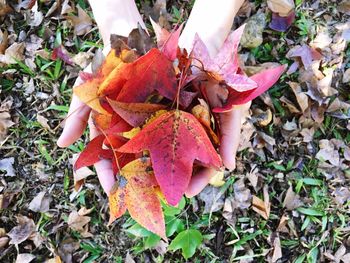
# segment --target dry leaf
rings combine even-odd
[[[79,232],[83,232],[85,231],[84,226],[88,224],[90,222],[91,218],[92,217],[81,215],[80,216],[79,212],[74,210],[74,211],[71,212],[68,217],[68,224],[71,229]]]
[[[77,35],[83,35],[89,32],[92,27],[92,21],[89,15],[78,5],[77,7],[78,11],[78,16],[74,16],[72,15],[67,17],[67,19],[71,20],[74,26],[74,33]]]
[[[286,228],[287,222],[288,224],[289,217],[285,215],[283,215],[280,220],[279,223],[278,227],[277,227],[276,231],[280,232],[284,232],[288,233],[288,229]]]
[[[7,246],[8,243],[10,239],[8,239],[10,238],[6,236],[4,237],[0,237],[0,249],[5,248],[3,247]]]
[[[27,253],[22,253],[24,254],[18,254],[17,258],[15,262],[16,263],[28,263],[32,261],[34,258],[35,260],[35,256],[31,254]]]
[[[94,174],[94,172],[90,169],[87,167],[83,167],[77,170],[73,170],[74,187],[75,191],[78,191],[81,186],[83,185],[85,178],[87,178],[89,176]],[[79,156],[79,154],[73,154],[72,158],[70,161],[74,168],[75,163]]]
[[[11,7],[6,3],[7,2],[3,0],[1,1],[0,2],[0,18],[4,16],[13,11]]]
[[[319,145],[320,149],[316,155],[316,158],[322,161],[328,161],[333,165],[338,166],[340,162],[340,158],[338,150],[335,146],[330,140],[324,139],[319,141]]]
[[[136,263],[134,259],[132,257],[129,252],[128,252],[125,259],[125,263]]]
[[[44,196],[46,195],[46,191],[41,191],[43,192],[38,193],[36,197],[33,198],[29,205],[29,209],[35,212],[47,212],[49,209],[49,207],[51,199],[49,196]]]
[[[349,200],[350,200],[350,190],[348,188],[344,187],[337,187],[333,193],[334,197],[334,199],[338,205],[342,205]]]
[[[303,142],[306,142],[307,143],[312,141],[313,140],[314,132],[315,134],[315,130],[312,126],[312,128],[306,128],[302,129],[300,133],[303,137]]]
[[[22,43],[14,43],[6,49],[4,54],[0,54],[0,63],[9,64],[15,64],[17,63],[16,60],[22,61],[24,59],[24,55],[23,55],[25,47],[25,45],[22,41]]]
[[[271,260],[272,263],[274,263],[278,261],[282,256],[282,252],[280,240],[278,233],[274,239],[273,244],[273,254]]]
[[[44,128],[52,132],[54,132],[50,129],[52,128],[48,125],[48,119],[47,119],[43,116],[39,114],[37,114],[37,122]]]
[[[327,47],[332,43],[332,39],[329,35],[329,32],[327,31],[322,31],[318,32],[316,37],[315,38],[310,44],[311,47],[313,48],[317,48],[322,50],[323,49]]]
[[[8,235],[11,239],[10,244],[14,244],[17,245],[28,239],[35,230],[35,225],[33,220],[25,216],[19,215],[17,218],[18,224],[19,225],[13,228],[12,228]]]
[[[299,84],[295,82],[288,82],[288,83],[295,95],[298,103],[300,107],[302,112],[304,113],[309,106],[308,97],[305,92],[303,92]]]
[[[14,176],[16,175],[13,166],[14,162],[14,158],[12,157],[8,157],[10,158],[7,158],[0,160],[0,170],[1,170],[6,172],[5,176],[15,177]]]
[[[252,204],[252,209],[260,215],[265,219],[268,220],[270,214],[270,210],[271,206],[269,199],[268,188],[266,184],[263,189],[264,195],[264,201],[257,197],[258,196],[253,195]]]
[[[267,3],[269,8],[272,12],[277,13],[281,16],[288,16],[289,13],[294,9],[295,5],[293,0],[268,0]]]
[[[224,193],[218,188],[211,186],[206,186],[198,196],[199,199],[203,201],[205,205],[203,213],[210,213],[215,212],[221,210],[224,205],[224,199],[223,195]]]
[[[5,30],[3,33],[1,29],[0,30],[0,54],[4,54],[5,51],[7,47],[8,43],[8,32]]]
[[[350,82],[350,68],[349,68],[344,72],[342,81],[343,83],[347,83]]]
[[[258,175],[258,171],[259,171],[256,164],[253,164],[250,171],[246,176],[256,192],[257,190],[258,180],[259,176]]]
[[[283,208],[284,206],[287,210],[291,211],[301,206],[302,204],[301,200],[300,199],[299,195],[296,194],[293,190],[292,186],[291,185],[287,191],[285,198],[283,202]]]
[[[59,256],[55,256],[54,258],[49,259],[44,262],[46,263],[62,263],[62,261],[60,257]]]
[[[87,209],[83,206],[78,212],[76,211],[72,211],[69,216],[68,218],[68,222],[67,222],[71,229],[72,229],[79,232],[82,236],[86,238],[94,236],[92,234],[88,232],[88,223],[90,222],[91,218],[92,217],[86,216],[94,209]]]
[[[32,26],[33,27],[38,27],[42,22],[44,18],[43,13],[40,11],[38,11],[38,3],[36,0],[35,3],[33,7],[31,9],[31,13],[30,17],[28,17],[27,21],[28,25]]]
[[[350,2],[348,0],[344,0],[338,5],[337,9],[338,11],[344,13],[348,15],[350,15]]]
[[[74,240],[70,238],[65,240],[64,241],[59,243],[58,252],[60,258],[58,259],[61,260],[55,263],[60,263],[62,258],[62,262],[67,263],[72,263],[72,255],[80,246],[79,242],[74,241]]]
[[[14,125],[14,122],[11,121],[11,116],[9,112],[13,102],[13,100],[14,99],[10,98],[2,102],[1,101],[0,110],[0,145],[6,137],[7,133],[9,128]]]
[[[312,65],[313,60],[318,60],[322,58],[321,54],[319,53],[315,50],[304,44],[305,45],[299,46],[301,45],[297,45],[290,49],[286,55],[287,58],[292,58],[299,57],[301,60],[303,64],[305,69],[309,69],[313,66]]]

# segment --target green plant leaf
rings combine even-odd
[[[297,211],[303,214],[313,216],[323,216],[325,215],[324,212],[314,209],[310,208],[305,208],[301,207],[297,209]]]
[[[194,254],[197,248],[201,243],[203,239],[201,232],[197,230],[193,229],[187,229],[178,234],[175,238],[170,244],[168,248],[169,250],[174,251],[180,249],[182,250],[182,254],[185,259],[191,258]]]
[[[169,217],[170,216],[166,217],[166,236],[168,237],[172,236],[175,232],[179,232],[178,233],[184,230],[185,227],[184,224],[181,219],[177,218],[173,216]]]

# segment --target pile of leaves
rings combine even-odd
[[[134,29],[127,38],[115,35],[111,37],[111,50],[99,68],[92,74],[83,72],[80,76],[84,83],[74,88],[74,93],[93,110],[92,119],[101,134],[90,141],[75,163],[75,170],[92,165],[102,159],[110,159],[117,178],[109,197],[111,217],[111,222],[124,214],[128,210],[132,218],[147,229],[166,239],[164,219],[161,202],[176,206],[185,192],[195,171],[202,167],[212,167],[219,170],[224,168],[217,150],[220,142],[220,125],[218,121],[218,114],[232,109],[250,101],[264,92],[274,84],[285,70],[284,65],[265,70],[248,77],[240,67],[238,51],[239,43],[244,30],[244,24],[228,36],[218,54],[212,59],[205,45],[197,34],[194,40],[192,53],[178,47],[178,41],[182,26],[170,33],[153,22],[157,40],[157,46],[153,45],[146,32],[141,28]],[[217,96],[221,103],[214,105],[210,103],[212,96]]]

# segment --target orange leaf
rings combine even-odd
[[[153,48],[143,56],[132,63],[129,63],[124,66],[114,70],[109,78],[104,82],[99,91],[99,94],[103,94],[122,102],[145,102],[146,98],[155,91],[157,91],[163,96],[172,100],[176,97],[177,89],[177,85],[175,73],[172,62],[162,53],[157,49]]]
[[[118,57],[116,52],[113,48],[107,56],[105,60],[97,73],[94,77],[87,80],[82,84],[74,88],[74,94],[78,96],[80,100],[89,106],[94,110],[98,112],[103,114],[110,115],[102,106],[100,102],[100,98],[98,94],[98,89],[101,84],[108,76],[114,69],[121,65],[124,65],[126,60],[129,61],[137,58],[133,56],[133,51],[126,50],[122,50]]]
[[[150,158],[140,158],[129,163],[121,169],[119,182],[117,186],[118,188],[109,196],[111,216],[115,218],[120,217],[125,211],[124,205],[125,205],[133,219],[148,230],[158,235],[164,239],[166,239],[165,230],[165,222],[159,198],[156,190],[157,182],[151,169],[151,163]]]
[[[166,108],[166,106],[164,105],[159,104],[139,103],[125,103],[111,100],[107,98],[108,101],[113,110],[128,123],[134,127],[136,127],[142,125],[145,121],[148,118],[153,114],[158,111]]]

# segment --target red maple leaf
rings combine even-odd
[[[151,19],[151,21],[157,40],[157,45],[158,47],[164,54],[167,57],[172,61],[176,59],[177,55],[179,37],[183,27],[182,23],[178,28],[178,29],[173,32],[170,32],[163,28],[158,24]]]
[[[254,99],[266,91],[275,84],[286,69],[286,65],[283,65],[270,69],[265,70],[250,77],[253,80],[257,83],[258,87],[254,89],[242,92],[238,92],[233,89],[228,89],[229,93],[226,103],[220,108],[214,108],[213,111],[218,113],[228,111],[232,109],[234,105],[240,105],[248,102]]]
[[[193,162],[197,160],[207,166],[212,166],[218,168],[222,165],[220,158],[213,146],[204,129],[197,119],[191,114],[183,111],[175,110],[163,114],[147,125],[134,137],[119,149],[118,151],[130,153],[136,153],[145,150],[149,150],[155,175],[162,191],[167,201],[171,205],[177,205],[188,186],[192,173]]]
[[[219,81],[225,81],[225,83],[233,89],[240,92],[250,90],[256,88],[257,84],[251,79],[244,75],[236,73],[239,69],[238,54],[238,46],[245,26],[243,25],[229,35],[220,49],[216,56],[213,58],[210,57],[208,49],[204,43],[196,33],[195,37],[192,52],[193,56],[197,59],[204,68],[204,69],[210,76]]]

